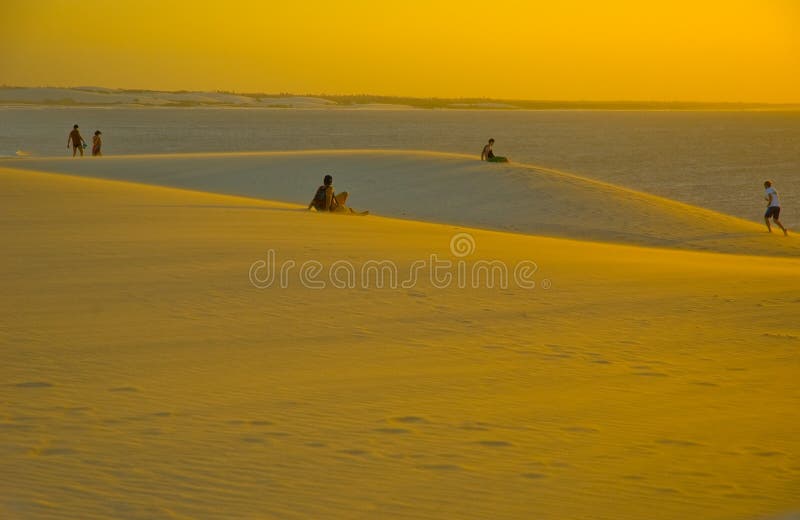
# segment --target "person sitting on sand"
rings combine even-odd
[[[80,151],[80,155],[83,156],[83,149],[86,144],[85,140],[81,136],[78,129],[79,127],[76,123],[73,128],[68,137],[67,147],[73,146],[73,157],[75,157],[77,151]]]
[[[94,134],[92,140],[93,144],[92,149],[92,156],[102,156],[101,150],[102,144],[101,131],[97,130]]]
[[[778,198],[777,191],[772,186],[772,181],[764,181],[765,193],[765,199],[767,202],[767,209],[764,215],[765,222],[769,233],[773,232],[772,231],[770,223],[770,218],[772,218],[774,222],[783,232],[785,236],[788,236],[788,232],[779,219],[781,208]]]
[[[503,157],[496,156],[493,152],[493,147],[495,140],[491,137],[488,142],[484,147],[481,154],[481,160],[489,162],[507,162],[507,158]]]
[[[324,175],[323,184],[317,190],[313,198],[308,206],[309,211],[313,208],[320,212],[356,213],[353,209],[346,206],[346,201],[350,193],[346,192],[335,193],[332,183],[332,175]],[[366,214],[369,212],[362,212],[361,214]]]

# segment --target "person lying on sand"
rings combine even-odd
[[[493,145],[495,141],[493,138],[490,138],[488,142],[484,147],[481,154],[481,160],[489,162],[506,162],[508,161],[506,157],[495,156],[493,152]]]
[[[778,198],[777,191],[772,186],[772,181],[764,181],[765,195],[764,199],[767,201],[767,209],[764,215],[765,222],[769,233],[773,232],[772,231],[770,223],[770,218],[772,218],[774,222],[783,232],[785,236],[788,236],[788,232],[779,219],[781,208]]]
[[[368,214],[368,211],[362,212],[357,212],[346,206],[346,201],[350,193],[346,192],[335,193],[332,183],[332,175],[324,175],[323,184],[317,190],[313,198],[308,206],[308,210],[314,208],[319,212],[329,212],[346,213],[364,215]]]

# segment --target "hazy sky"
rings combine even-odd
[[[111,0],[0,0],[0,85],[101,86],[150,89],[231,90],[240,92],[357,94],[538,99],[750,101],[800,102],[800,0],[504,0],[479,2],[471,0],[288,0],[219,1]]]

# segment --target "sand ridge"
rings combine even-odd
[[[386,216],[580,240],[766,256],[800,256],[800,241],[767,234],[762,223],[748,221],[652,195],[540,166],[517,164],[486,164],[469,155],[423,151],[364,150],[313,150],[305,151],[175,154],[110,157],[81,161],[68,158],[20,158],[1,161],[9,166],[121,180],[305,204],[325,173],[333,173],[337,189],[350,191],[352,206]],[[754,201],[754,215],[760,215],[762,208]]]

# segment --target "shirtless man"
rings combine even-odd
[[[335,193],[332,184],[332,175],[325,175],[323,181],[323,185],[319,186],[314,197],[308,205],[308,210],[314,208],[319,212],[337,212],[354,214],[359,215],[367,215],[370,211],[357,212],[345,205],[348,198],[348,192]]]
[[[328,212],[341,211],[348,196],[347,192],[335,194],[332,184],[332,175],[324,175],[323,184],[317,190],[314,197],[309,204],[308,209],[314,208],[318,211],[324,211]]]
[[[489,162],[508,162],[508,159],[505,157],[496,156],[493,152],[493,147],[495,140],[491,137],[488,142],[484,147],[481,154],[481,160]]]
[[[495,157],[493,151],[493,145],[495,141],[493,138],[490,138],[488,142],[484,147],[481,154],[481,160],[484,161],[493,159]]]
[[[75,157],[77,151],[79,151],[81,156],[83,156],[83,150],[85,142],[78,129],[79,127],[76,123],[73,128],[68,137],[67,147],[72,146],[73,150],[73,157]]]

